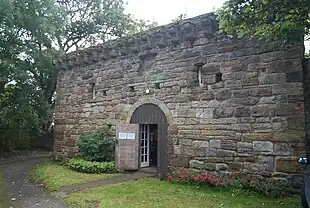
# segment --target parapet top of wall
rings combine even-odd
[[[176,46],[185,42],[194,43],[197,38],[201,38],[201,36],[205,38],[212,39],[216,34],[218,30],[218,23],[214,13],[208,13],[199,16],[166,25],[157,27],[144,32],[139,33],[132,36],[128,36],[109,41],[105,43],[79,51],[67,55],[64,59],[59,62],[59,69],[71,69],[75,67],[89,65],[97,62],[133,54],[136,55],[141,56],[152,53],[156,53],[161,50],[165,50],[169,46]]]

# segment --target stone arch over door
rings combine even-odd
[[[145,98],[139,101],[133,105],[129,112],[128,118],[127,119],[127,123],[140,124],[158,124],[158,140],[157,151],[158,159],[157,157],[158,162],[157,167],[158,174],[162,175],[166,175],[168,172],[168,153],[169,149],[168,147],[169,141],[168,143],[169,130],[173,122],[172,116],[167,106],[156,99]]]

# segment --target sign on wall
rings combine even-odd
[[[136,133],[134,132],[129,132],[131,133],[126,132],[128,133],[123,132],[119,132],[118,137],[119,140],[134,140],[136,136]]]
[[[138,136],[139,132],[139,124],[120,124],[116,125],[116,155],[116,165],[117,169],[122,170],[137,170],[139,166],[139,140]]]

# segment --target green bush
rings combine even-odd
[[[102,162],[107,162],[114,161],[114,155],[115,143],[111,138],[111,132],[109,131],[109,127],[105,126],[103,126],[103,127],[91,133],[83,134],[78,138],[77,144],[80,152],[85,160],[91,161]]]
[[[68,163],[68,166],[69,168],[78,172],[87,173],[113,173],[117,172],[115,165],[113,162],[96,162],[88,161],[81,159],[70,159]]]

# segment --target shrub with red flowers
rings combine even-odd
[[[168,180],[172,182],[185,183],[187,183],[199,185],[207,185],[215,187],[221,187],[226,186],[230,183],[229,179],[225,179],[224,177],[217,176],[215,173],[201,172],[200,173],[194,172],[188,169],[178,169],[175,175],[172,175],[168,176]]]
[[[250,177],[245,175],[246,176],[239,176],[231,175],[233,176],[221,175],[217,174],[208,172],[195,172],[189,169],[178,169],[175,174],[168,176],[168,180],[172,182],[197,185],[203,187],[203,186],[220,187],[228,187],[232,189],[235,194],[241,191],[246,190],[252,191],[261,194],[272,197],[279,197],[288,196],[294,194],[294,191],[290,183],[286,181],[278,181],[257,176]]]

